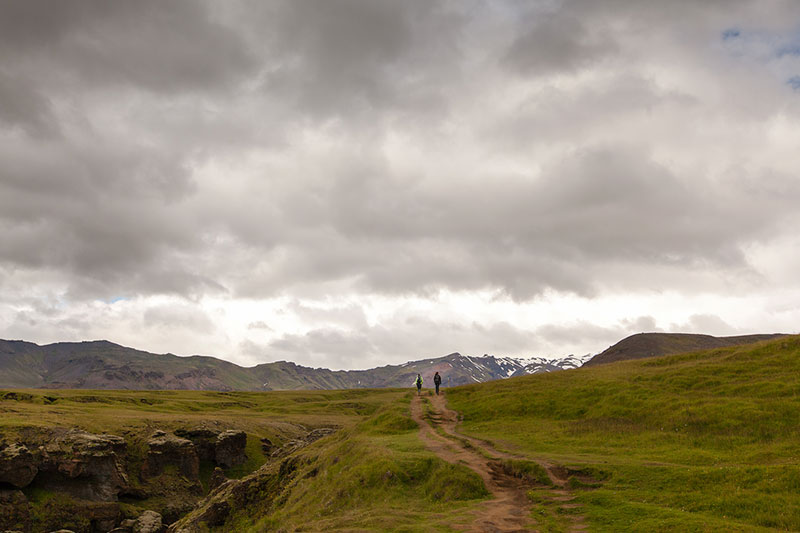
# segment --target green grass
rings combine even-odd
[[[266,483],[255,501],[232,515],[220,531],[260,531],[278,528],[287,531],[383,530],[388,531],[454,531],[452,524],[462,520],[470,508],[489,495],[479,477],[464,466],[446,463],[424,448],[417,435],[419,426],[410,418],[410,394],[405,390],[367,390],[242,393],[179,391],[118,391],[50,390],[0,391],[0,440],[12,441],[58,425],[126,436],[129,443],[126,464],[128,472],[139,472],[147,452],[144,440],[154,429],[172,430],[202,425],[246,430],[248,463],[226,470],[227,478],[245,477],[267,461],[261,446],[262,436],[279,445],[316,427],[336,427],[339,431],[298,452],[291,461],[298,471],[290,483]],[[147,508],[159,509],[173,502],[168,497],[159,495],[145,500],[127,500],[121,505],[126,515],[135,515]],[[46,504],[56,513],[66,512],[68,502],[52,507],[56,494],[34,500],[43,524],[48,518]],[[207,488],[213,465],[203,462],[200,471],[201,484]],[[161,477],[167,484],[170,468]],[[139,481],[134,474],[130,481],[138,487]]]
[[[452,524],[461,520],[470,507],[487,497],[488,493],[479,476],[464,466],[446,463],[424,448],[418,437],[418,426],[409,418],[409,396],[385,404],[371,416],[309,446],[270,470],[258,474],[263,480],[255,490],[263,491],[256,504],[250,505],[229,517],[219,531],[230,531],[453,531]],[[281,482],[271,482],[269,475]]]
[[[789,337],[761,344],[619,363],[447,389],[448,405],[462,414],[461,431],[526,459],[504,461],[505,470],[541,488],[530,491],[537,530],[554,532],[567,531],[570,512],[584,515],[591,531],[800,531],[800,337]],[[459,531],[470,523],[469,511],[488,496],[478,476],[463,466],[445,463],[423,447],[408,409],[412,395],[405,389],[338,391],[247,392],[32,390],[0,391],[0,440],[10,441],[56,425],[128,436],[128,470],[138,471],[145,454],[142,438],[155,428],[170,430],[201,425],[246,430],[248,462],[227,472],[228,477],[245,477],[266,461],[259,439],[266,437],[279,445],[316,427],[336,427],[339,431],[264,469],[265,482],[219,531]],[[563,465],[579,509],[565,509],[549,496],[551,489],[537,460]],[[67,512],[70,502],[29,490],[38,523],[47,523],[47,512]],[[134,514],[149,502],[125,502],[125,514]],[[433,420],[432,406],[423,396],[423,414]],[[211,471],[206,464],[201,473],[205,484]]]
[[[720,531],[800,530],[800,337],[791,337],[754,345],[620,363],[457,388],[448,390],[449,405],[464,415],[461,429],[472,436],[493,441],[497,446],[531,458],[541,458],[579,469],[593,468],[571,479],[571,487],[588,490],[578,492],[577,501],[583,503],[592,531]]]
[[[505,459],[500,462],[504,471],[508,474],[518,478],[523,479],[534,485],[548,486],[552,486],[553,484],[545,469],[536,462],[523,460],[509,459]]]

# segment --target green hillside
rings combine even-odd
[[[533,459],[593,469],[608,478],[601,487],[581,493],[576,500],[583,503],[592,531],[729,531],[800,530],[800,337],[793,336],[759,344],[612,364],[460,388],[449,391],[449,406],[463,414],[462,431]]]
[[[524,509],[536,531],[565,532],[582,523],[589,531],[800,531],[800,337],[793,336],[759,344],[625,362],[446,389],[447,404],[464,418],[457,427],[462,434],[490,442],[493,448],[518,457],[501,460],[510,473],[526,482],[528,502]],[[126,436],[134,450],[155,429],[175,431],[200,425],[245,430],[248,435],[248,463],[225,474],[242,480],[233,488],[212,493],[174,525],[190,531],[469,531],[478,509],[487,510],[488,493],[474,469],[461,461],[448,462],[424,439],[410,413],[411,395],[406,389],[332,391],[250,392],[32,390],[0,392],[0,442],[36,442],[36,435],[57,426]],[[413,400],[450,448],[490,457],[492,448],[449,435],[439,398],[425,396]],[[259,451],[263,437],[282,446],[318,427],[336,428],[335,432],[277,459]],[[153,497],[120,503],[123,515],[165,505],[163,499]],[[24,490],[37,517],[54,495],[43,494],[35,482]],[[551,484],[537,463],[562,476],[562,484]],[[225,506],[226,516],[209,520],[209,511]]]
[[[764,334],[717,337],[701,334],[673,333],[639,333],[623,339],[586,362],[583,366],[588,366],[634,359],[638,359],[720,348],[744,345],[785,337],[785,334]]]

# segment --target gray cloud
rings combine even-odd
[[[411,344],[395,349],[396,329],[445,349],[428,326],[375,324],[364,307],[347,303],[366,296],[393,299],[415,295],[434,303],[439,292],[489,291],[519,304],[570,293],[597,300],[612,294],[654,292],[744,294],[776,287],[771,250],[793,233],[799,194],[794,126],[800,116],[800,99],[785,82],[797,66],[794,54],[778,54],[768,43],[790,43],[800,7],[792,1],[679,2],[461,2],[329,1],[117,3],[0,1],[0,302],[7,305],[2,322],[29,334],[33,323],[54,325],[50,308],[100,300],[178,296],[191,307],[210,297],[230,300],[288,297],[291,318],[315,334],[293,336],[265,318],[274,330],[241,328],[274,339],[252,341],[284,353],[325,354],[329,343],[342,362],[345,353],[414,353]],[[509,351],[582,334],[586,343],[605,341],[611,334],[591,327],[593,317],[576,317],[575,323],[531,324],[532,334],[455,321],[451,330],[469,327],[482,339],[505,339],[498,346]],[[654,309],[654,322],[621,323],[614,333],[665,323]],[[64,323],[79,335],[93,310]],[[698,319],[687,326],[723,330],[724,325]],[[743,37],[734,45],[723,37],[735,27]]]
[[[596,354],[626,336],[643,330],[656,330],[654,318],[647,316],[620,320],[618,324],[605,327],[583,321],[561,324],[543,324],[531,329],[524,329],[503,321],[487,325],[476,323],[467,324],[411,317],[397,316],[390,327],[381,325],[356,329],[328,328],[312,329],[305,333],[283,335],[268,343],[261,344],[248,340],[240,346],[240,352],[252,363],[283,359],[305,362],[304,364],[332,366],[336,368],[365,368],[387,363],[397,364],[410,360],[442,356],[457,350],[466,355],[480,355],[487,353],[499,356],[529,357],[534,356],[562,356],[583,346],[593,346]],[[689,321],[696,326],[701,326],[706,317],[694,316]]]
[[[373,121],[393,111],[413,111],[430,114],[447,105],[440,88],[447,85],[447,76],[458,75],[458,32],[463,19],[456,11],[447,9],[447,3],[378,1],[338,0],[323,3],[302,0],[277,3],[268,11],[275,33],[268,42],[271,46],[264,88],[267,94],[293,102],[300,112],[326,117],[334,115],[352,120],[356,116],[366,112]]]
[[[97,84],[111,84],[155,91],[202,90],[235,82],[238,76],[254,68],[256,63],[234,28],[227,27],[214,20],[210,6],[195,2],[181,1],[164,4],[153,1],[139,2],[135,6],[97,1],[86,2],[67,0],[56,5],[35,0],[23,3],[6,1],[0,8],[4,14],[0,27],[0,37],[6,56],[11,56],[25,68],[30,63],[41,70],[41,79],[97,89]]]
[[[542,75],[567,72],[586,65],[594,65],[599,61],[612,55],[617,49],[613,36],[613,27],[600,27],[591,20],[584,23],[577,17],[563,10],[558,10],[552,13],[538,11],[528,16],[517,29],[517,33],[504,58],[506,62],[525,75]]]

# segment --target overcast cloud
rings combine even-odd
[[[633,2],[606,0],[525,2],[350,0],[116,2],[0,0],[0,337],[43,342],[104,338],[150,351],[212,354],[245,365],[285,358],[314,366],[361,368],[450,353],[543,356],[598,352],[629,334],[644,331],[692,331],[713,334],[795,332],[800,316],[800,250],[796,229],[800,223],[800,4],[792,0]]]

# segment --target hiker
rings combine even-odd
[[[435,386],[436,391],[436,395],[439,395],[439,390],[441,383],[441,377],[437,371],[434,376],[433,378]]]
[[[420,374],[419,373],[415,381],[416,386],[418,391],[418,395],[420,395],[421,391],[422,383],[423,385],[423,380]]]

